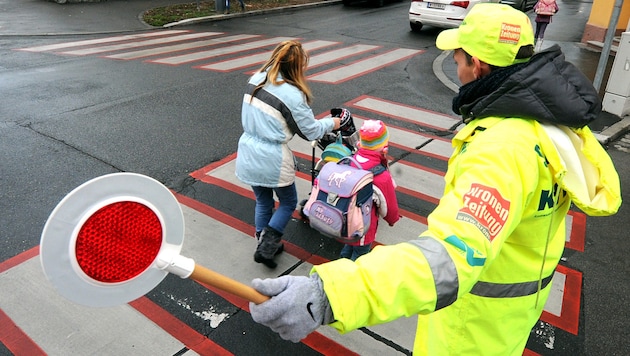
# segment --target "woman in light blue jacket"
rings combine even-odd
[[[236,175],[243,182],[250,185],[256,197],[255,218],[257,245],[254,260],[271,268],[275,268],[274,256],[283,251],[281,239],[284,230],[297,204],[297,193],[295,185],[295,157],[287,144],[295,134],[308,141],[319,139],[326,133],[339,128],[341,118],[331,117],[316,120],[310,107],[312,95],[306,82],[305,73],[308,63],[308,55],[298,41],[284,41],[277,46],[268,61],[249,79],[242,106],[242,124],[244,132],[239,140],[236,164]],[[274,191],[278,198],[280,204],[274,213]]]

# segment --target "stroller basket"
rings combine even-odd
[[[353,153],[358,149],[359,137],[358,131],[355,131],[349,135],[345,135],[340,131],[336,133],[329,133],[325,134],[322,138],[316,141],[315,140],[316,144],[322,151],[326,149],[329,145],[338,141],[339,136],[341,136],[341,140],[344,146],[346,146]]]

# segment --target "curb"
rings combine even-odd
[[[443,51],[433,62],[433,66],[432,66],[434,74],[447,88],[451,89],[455,93],[459,92],[459,86],[452,81],[444,72],[443,67],[443,63],[446,58],[453,52],[449,50],[447,51]]]
[[[210,16],[187,19],[163,25],[162,27],[167,28],[178,26],[188,25],[197,23],[219,21],[234,18],[259,15],[280,12],[291,10],[295,10],[318,7],[334,5],[342,3],[342,0],[324,0],[324,1],[306,4],[294,5],[269,9],[240,12],[228,14],[219,14]]]
[[[601,144],[606,145],[623,135],[630,130],[630,116],[623,117],[624,118],[598,134],[594,134],[598,140]]]

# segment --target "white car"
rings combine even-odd
[[[492,2],[497,3],[501,0],[472,0],[462,1],[440,0],[432,0],[428,1],[420,0],[412,0],[409,12],[409,18],[410,26],[412,31],[420,31],[424,25],[445,28],[457,28],[473,6],[479,3]]]

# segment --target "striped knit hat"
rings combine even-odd
[[[340,142],[336,142],[328,145],[322,152],[321,157],[324,161],[329,162],[338,162],[341,158],[353,155],[352,154],[352,151]]]
[[[379,120],[365,120],[360,130],[360,135],[361,147],[370,150],[381,151],[388,146],[389,134],[387,128],[383,122]]]

